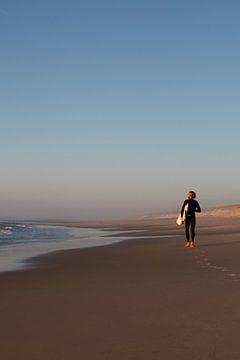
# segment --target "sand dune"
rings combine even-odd
[[[237,205],[229,205],[217,207],[210,208],[206,208],[202,209],[202,213],[197,215],[200,217],[220,217],[227,218],[236,217],[240,217],[240,204],[235,204]],[[148,214],[140,217],[140,219],[145,220],[164,219],[168,219],[175,218],[178,214],[178,212],[168,212],[166,213]]]

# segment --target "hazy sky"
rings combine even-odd
[[[239,70],[240,58],[240,2],[236,0],[107,0],[0,0],[0,112],[1,132],[0,151],[1,157],[0,218],[67,218],[86,219],[118,217],[179,209],[189,189],[195,190],[203,207],[240,202],[239,186],[240,180],[239,152],[240,118],[240,74]]]

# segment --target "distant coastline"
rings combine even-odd
[[[173,211],[153,213],[149,213],[137,216],[121,217],[117,219],[112,219],[92,220],[70,219],[36,219],[28,220],[24,219],[20,220],[15,220],[15,222],[20,223],[36,225],[64,226],[68,227],[97,228],[95,229],[104,228],[109,228],[109,230],[113,228],[117,230],[119,226],[130,224],[136,224],[138,225],[145,222],[154,223],[155,221],[162,220],[170,221],[178,216],[179,211]],[[198,218],[210,218],[215,219],[222,218],[229,219],[240,218],[240,204],[235,204],[233,205],[226,205],[206,208],[202,208],[202,213],[198,214]],[[1,219],[0,221],[7,223],[14,220]]]

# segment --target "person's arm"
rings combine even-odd
[[[199,204],[196,200],[196,205],[195,212],[196,212],[200,213],[201,211],[201,209]]]
[[[187,200],[185,200],[182,206],[181,213],[181,217],[183,217],[184,210],[186,203],[187,205]]]

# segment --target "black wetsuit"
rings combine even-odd
[[[192,199],[188,199],[184,201],[181,211],[181,216],[183,216],[185,206],[188,204],[188,210],[186,215],[185,224],[185,228],[186,238],[189,243],[190,237],[189,230],[191,227],[191,239],[193,243],[194,241],[195,235],[195,231],[196,219],[195,212],[201,212],[201,209],[198,202],[196,200]]]

